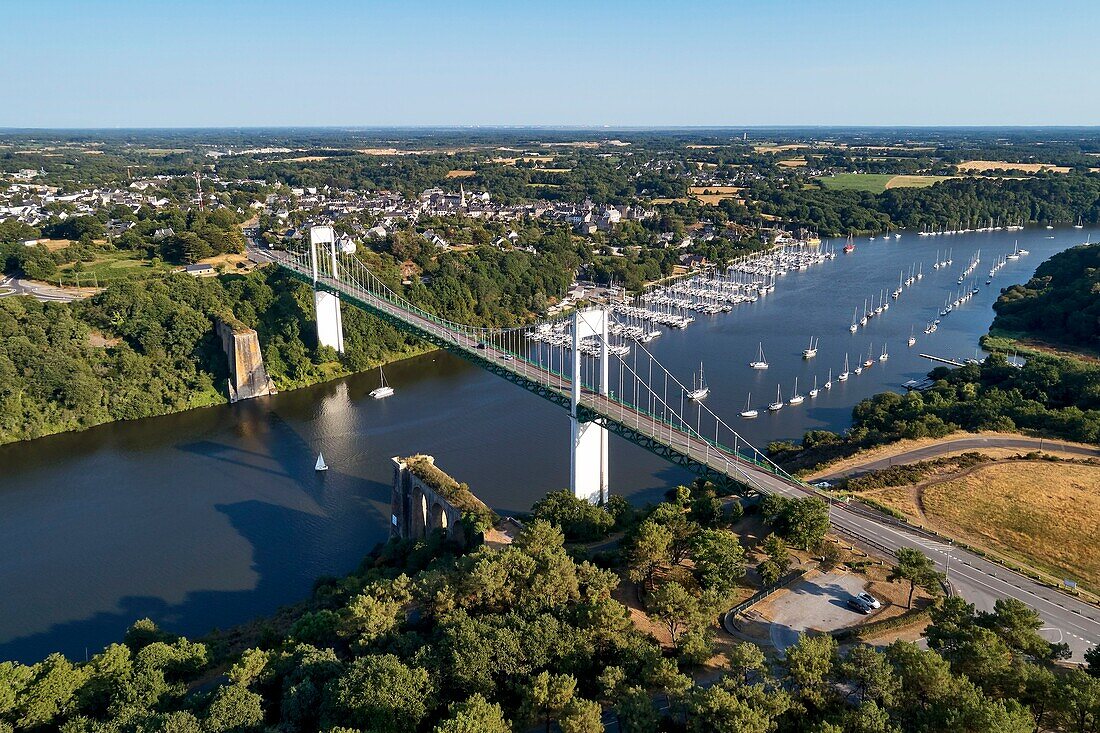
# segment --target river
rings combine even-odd
[[[439,464],[501,512],[524,511],[547,491],[568,486],[568,421],[564,410],[446,353],[434,353],[390,365],[385,372],[397,395],[381,402],[368,399],[378,374],[369,373],[268,398],[93,429],[0,447],[0,659],[36,660],[55,650],[80,660],[118,638],[133,620],[148,616],[172,631],[193,635],[236,624],[307,597],[316,577],[347,572],[388,532],[391,456],[430,452]],[[978,337],[987,331],[999,288],[1025,281],[1049,255],[1083,241],[1089,231],[1064,228],[927,237],[905,232],[900,240],[858,241],[855,253],[779,278],[775,293],[721,315],[701,316],[685,331],[667,330],[649,348],[688,385],[701,360],[711,389],[708,404],[758,446],[815,428],[845,429],[856,401],[923,376],[931,366],[918,352],[959,359],[975,357]],[[669,486],[690,480],[689,474],[618,438],[613,438],[610,460],[612,490],[638,502],[659,498]],[[854,336],[847,332],[854,307],[897,286],[899,270],[923,262],[924,278]],[[982,263],[974,270],[982,292],[946,318],[932,336],[921,332],[955,290],[958,274],[980,247]],[[832,367],[834,388],[805,403],[769,415],[764,410],[779,384],[787,398],[797,377],[803,394]],[[842,384],[835,381],[847,352],[854,369],[859,354],[879,353],[885,341],[891,357]],[[1011,251],[1015,239],[1032,254],[1007,263],[988,288],[983,285],[994,259]],[[763,372],[747,367],[761,341],[772,367]],[[746,422],[737,417],[750,391],[761,418]],[[953,266],[933,271],[936,249],[952,248]],[[821,339],[817,358],[800,357],[811,336]],[[319,449],[332,469],[321,475],[312,469]],[[912,327],[918,343],[905,347]]]

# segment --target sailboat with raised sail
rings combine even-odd
[[[379,369],[381,385],[370,392],[369,396],[375,399],[382,399],[393,395],[395,391],[391,386],[387,385],[382,367],[380,365]]]
[[[709,393],[709,388],[706,384],[703,369],[703,365],[701,362],[698,375],[695,375],[693,379],[693,389],[687,393],[689,399],[697,401],[704,399]]]
[[[751,408],[751,393],[749,393],[747,397],[746,405],[745,409],[740,414],[742,418],[749,419],[756,418],[758,415],[758,410]]]
[[[770,403],[768,407],[769,411],[777,411],[783,408],[784,404],[781,395],[781,387],[777,383],[777,394],[776,401]]]
[[[329,467],[324,461],[323,454],[319,451],[315,466],[315,471],[321,472],[327,471]]]
[[[769,365],[764,355],[761,342],[759,345],[758,359],[750,363],[750,367],[754,369],[767,369]]]

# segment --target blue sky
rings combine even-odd
[[[435,1],[253,0],[8,0],[0,20],[1,127],[81,127],[331,125],[933,125],[1100,125],[1095,33],[1100,24],[1100,1],[1021,2],[1014,0],[801,0],[714,2]]]

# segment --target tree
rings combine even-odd
[[[1086,664],[1086,669],[1088,673],[1095,677],[1100,678],[1100,645],[1093,647],[1085,652],[1084,657]]]
[[[211,731],[240,732],[254,730],[263,722],[262,697],[238,684],[220,686],[215,694],[208,709],[205,720],[206,728]]]
[[[910,585],[907,607],[912,609],[912,601],[916,586],[934,593],[944,576],[936,570],[933,562],[919,550],[904,547],[897,550],[896,555],[897,562],[888,577],[891,582],[906,580]]]
[[[839,669],[844,678],[850,681],[861,704],[867,702],[886,707],[893,705],[895,696],[900,692],[900,683],[885,656],[869,646],[857,645],[852,648],[840,664]]]
[[[790,569],[792,562],[785,542],[776,534],[772,532],[764,541],[762,547],[768,558],[758,565],[757,569],[765,586],[773,585],[786,575]]]
[[[605,509],[575,495],[569,489],[550,493],[532,507],[532,512],[536,518],[548,521],[561,527],[567,539],[574,541],[589,541],[605,536],[614,524],[616,519]]]
[[[786,650],[786,667],[800,699],[805,703],[817,709],[823,708],[827,702],[830,688],[829,680],[838,662],[838,643],[832,636],[812,636],[800,634],[798,642]]]
[[[620,728],[625,733],[656,733],[660,719],[649,693],[641,687],[631,686],[624,690],[618,698],[615,708]]]
[[[744,574],[744,552],[740,545],[736,534],[727,530],[702,530],[695,538],[693,545],[693,556],[696,575],[702,588],[713,589],[723,594],[727,593],[737,586],[737,582]]]
[[[448,717],[433,728],[434,733],[511,733],[512,727],[504,717],[502,709],[498,704],[490,703],[480,694],[475,694],[464,701],[450,704],[448,711]]]
[[[630,579],[635,582],[642,582],[647,589],[652,588],[654,575],[657,570],[672,563],[670,548],[674,539],[670,530],[648,519],[639,528],[628,551],[627,558]]]
[[[683,633],[697,628],[704,624],[710,615],[698,595],[690,592],[676,581],[669,581],[660,585],[650,596],[647,604],[650,615],[661,622],[669,632],[672,643],[677,644]]]
[[[566,708],[573,698],[576,686],[576,679],[569,675],[551,673],[543,671],[531,679],[524,692],[525,707],[531,719],[543,718],[545,725],[545,731],[549,733],[552,720],[560,715]]]
[[[559,726],[562,733],[602,733],[605,729],[602,720],[602,709],[598,702],[574,697],[565,708],[559,721]]]
[[[385,733],[399,733],[418,726],[434,706],[434,688],[426,669],[408,666],[394,654],[362,656],[352,662],[345,673],[330,683],[326,691],[322,719],[327,726],[344,725]]]

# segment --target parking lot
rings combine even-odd
[[[797,642],[800,633],[808,630],[832,631],[866,620],[867,616],[850,609],[847,604],[849,598],[863,590],[866,580],[860,576],[836,570],[830,572],[803,579],[758,604],[752,609],[754,620],[767,623],[772,644],[781,652]]]

